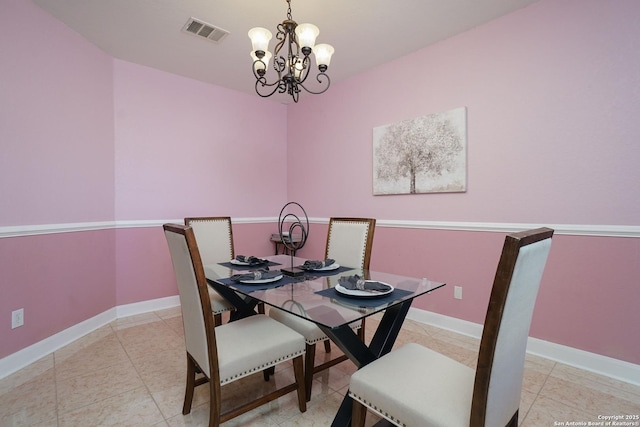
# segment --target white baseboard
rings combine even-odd
[[[528,353],[605,376],[640,386],[640,365],[634,364],[562,345],[530,337],[529,336],[527,348]],[[480,339],[483,326],[479,324],[415,308],[410,308],[407,318],[422,323],[453,331],[465,335]]]
[[[99,328],[110,323],[118,318],[130,316],[173,307],[180,305],[179,296],[173,296],[118,306],[90,318],[10,355],[0,359],[0,380],[38,360],[48,355]]]
[[[118,306],[116,308],[116,317],[119,318],[165,309],[175,307],[180,305],[179,295],[146,301]]]
[[[103,326],[116,319],[116,308],[112,308],[91,318],[74,325],[62,331],[44,339],[4,358],[0,359],[0,379],[9,375],[48,355],[62,347]]]

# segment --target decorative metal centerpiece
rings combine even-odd
[[[279,236],[282,243],[291,256],[291,263],[290,268],[281,268],[282,273],[288,276],[295,277],[301,276],[305,274],[304,270],[293,267],[293,259],[294,253],[305,245],[308,236],[309,222],[306,212],[302,206],[296,202],[288,202],[281,210],[278,220],[278,226]],[[301,215],[294,212],[285,212],[289,208],[296,209],[297,206],[304,216],[304,224],[301,219]]]

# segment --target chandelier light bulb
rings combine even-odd
[[[331,58],[334,52],[334,48],[328,44],[319,44],[314,46],[313,50],[318,68],[323,72],[327,70],[330,64]]]
[[[299,44],[301,48],[307,47],[312,49],[314,47],[316,39],[319,34],[319,30],[317,26],[309,23],[298,24],[295,31],[297,38]]]
[[[250,54],[251,57],[254,62],[254,69],[256,73],[260,75],[264,75],[269,65],[270,59],[272,58],[272,54],[267,50],[262,58],[258,58],[258,57],[253,50]]]
[[[268,30],[264,28],[260,27],[256,27],[249,30],[248,35],[251,40],[252,46],[254,52],[258,51],[267,52],[268,50],[268,45],[272,37],[272,33]]]

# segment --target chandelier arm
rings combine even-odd
[[[265,77],[260,77],[262,78],[257,79],[255,85],[255,90],[258,95],[265,98],[270,96],[280,89],[280,93],[284,92],[281,87],[283,81],[279,80],[272,83],[267,83]],[[275,86],[273,89],[265,92],[261,92],[260,88],[272,87]]]
[[[324,84],[323,80],[326,82],[326,87],[323,89],[319,91],[313,91],[304,86],[301,81],[297,85],[303,88],[303,89],[309,93],[314,94],[321,94],[327,91],[330,86],[330,80],[329,76],[323,73],[319,73],[316,77],[316,79],[320,84]],[[323,78],[324,79],[321,79],[322,76]]]

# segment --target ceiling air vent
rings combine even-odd
[[[182,31],[216,43],[220,42],[230,33],[228,31],[205,22],[191,17],[187,22],[182,29]]]

